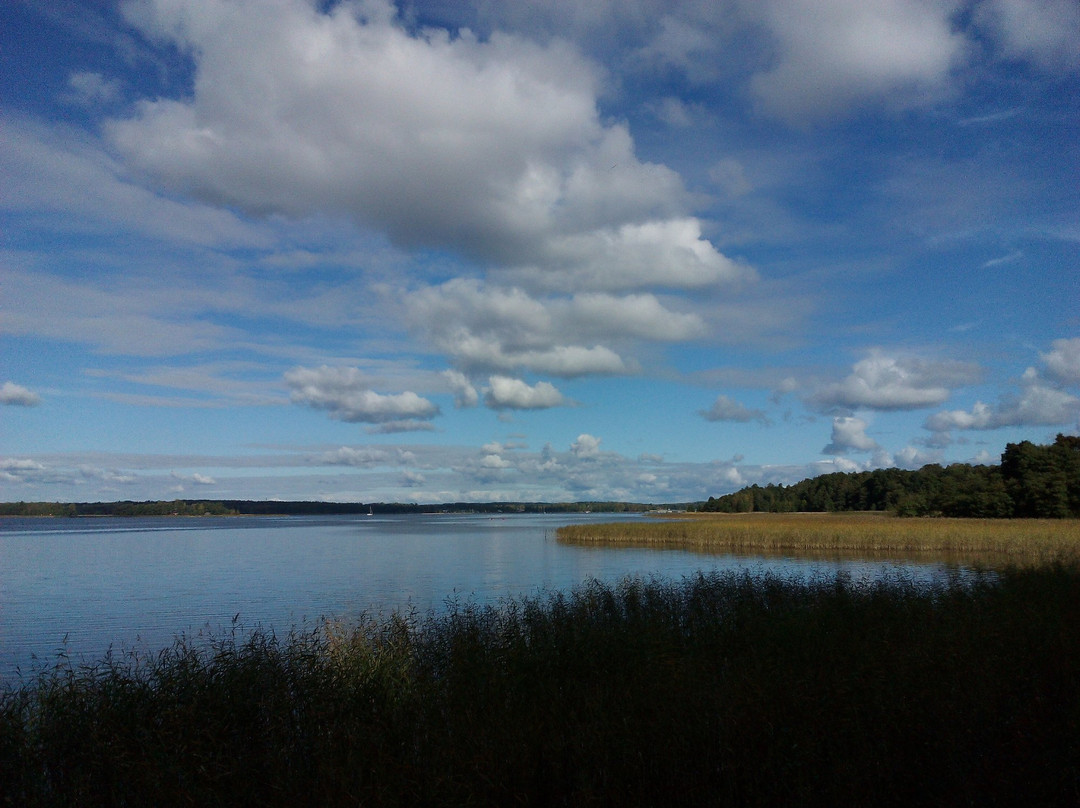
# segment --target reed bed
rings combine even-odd
[[[970,575],[928,587],[903,580],[862,584],[841,578],[804,581],[730,573],[691,576],[679,582],[632,579],[493,605],[451,604],[447,613],[323,625],[285,636],[237,630],[209,643],[182,638],[158,656],[111,655],[96,665],[73,666],[64,659],[18,687],[0,691],[0,803],[21,806],[116,806],[695,805],[1074,805],[1080,787],[1080,568],[1062,565]]]
[[[876,513],[791,514],[753,513],[749,514],[689,514],[676,518],[648,519],[637,522],[574,525],[558,528],[557,539],[568,544],[625,546],[692,549],[698,552],[765,555],[930,558],[995,565],[1041,565],[1057,560],[1069,562],[1080,559],[1080,520],[905,518]]]

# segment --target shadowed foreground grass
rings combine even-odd
[[[688,549],[700,552],[808,557],[835,556],[908,559],[919,558],[990,565],[1035,566],[1060,561],[1071,564],[1080,563],[1080,520],[899,518],[885,513],[814,513],[684,514],[674,519],[649,519],[631,522],[583,524],[559,527],[556,538],[566,544],[675,548]]]
[[[0,799],[10,805],[808,805],[1072,805],[1080,793],[1080,568],[1062,565],[1006,571],[930,588],[902,580],[862,585],[840,578],[808,583],[732,574],[698,576],[678,582],[629,580],[612,587],[593,582],[575,591],[483,607],[463,604],[442,615],[395,617],[348,628],[334,624],[281,638],[262,632],[197,645],[182,638],[156,658],[110,657],[93,667],[60,666],[0,698]]]

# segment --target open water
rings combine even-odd
[[[153,652],[170,645],[178,635],[221,634],[234,627],[272,629],[281,634],[328,619],[349,621],[363,614],[384,615],[398,610],[439,611],[452,601],[484,603],[572,588],[591,578],[612,584],[628,576],[662,576],[676,581],[700,571],[744,569],[756,574],[810,577],[844,572],[856,579],[903,575],[937,577],[944,569],[881,562],[809,561],[706,555],[676,550],[572,547],[556,543],[555,528],[576,522],[643,518],[639,516],[587,515],[479,515],[433,514],[311,517],[0,519],[0,681],[10,682],[55,662],[62,653],[76,663],[99,660],[109,649]]]

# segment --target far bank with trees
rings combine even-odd
[[[891,468],[864,472],[827,474],[790,485],[754,485],[720,497],[710,497],[700,510],[720,513],[786,512],[890,511],[902,516],[933,516],[990,518],[1080,518],[1080,437],[1059,434],[1051,445],[1037,445],[1028,441],[1007,444],[999,465],[933,464],[914,471]]]

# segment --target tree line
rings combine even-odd
[[[914,471],[891,468],[862,472],[839,472],[808,479],[792,485],[754,485],[720,497],[710,497],[699,510],[720,513],[783,512],[890,511],[902,516],[936,516],[990,518],[1080,518],[1080,437],[1059,434],[1051,445],[1037,445],[1027,441],[1007,444],[999,465],[931,464]]]
[[[331,515],[354,514],[408,514],[437,512],[498,514],[521,513],[635,513],[658,509],[685,510],[688,503],[661,505],[609,501],[597,502],[586,501],[553,503],[533,502],[460,502],[438,504],[396,503],[359,503],[312,501],[244,500],[164,500],[158,501],[82,502],[78,503],[48,502],[18,502],[0,503],[0,516],[38,517],[151,516]]]

